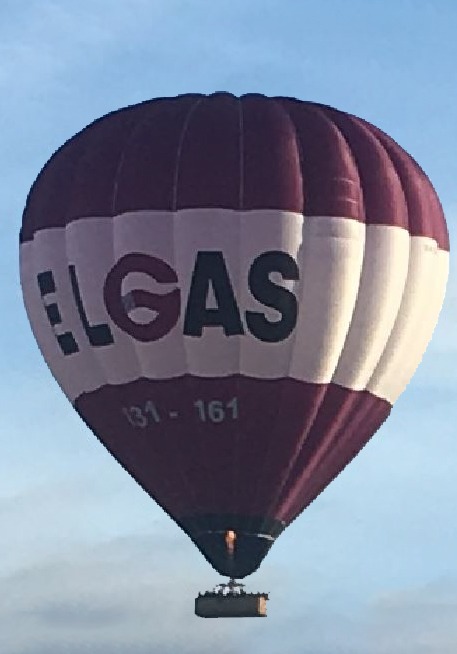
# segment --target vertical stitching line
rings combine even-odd
[[[190,107],[184,122],[178,144],[173,181],[172,210],[173,214],[175,214],[177,210],[177,205],[178,187],[180,163],[184,142],[192,116],[198,107],[203,101],[204,97],[200,97]]]
[[[206,96],[201,96],[190,107],[183,124],[176,153],[176,157],[173,181],[172,204],[173,260],[176,261],[176,222],[178,199],[178,190],[180,166],[181,157],[183,149],[185,137],[187,133],[190,122],[196,110],[204,100]],[[195,527],[190,531],[199,533],[206,530],[203,529],[205,521],[202,515],[198,516],[199,508],[195,500],[195,512],[193,516],[192,526]],[[189,364],[187,353],[185,338],[183,334],[182,338],[185,367],[184,379],[190,395]],[[187,478],[183,470],[181,470],[181,476],[192,497],[196,500],[195,492],[191,484]],[[201,453],[201,446],[197,445],[196,449]],[[199,456],[199,460],[205,461],[204,457]]]
[[[244,125],[242,100],[238,97],[238,126],[239,132],[238,136],[239,156],[239,189],[238,200],[237,223],[237,231],[238,245],[237,249],[238,259],[238,280],[240,280],[240,269],[242,264],[240,255],[241,253],[241,240],[244,198]],[[243,429],[241,420],[236,433],[234,444],[232,493],[233,491],[233,506],[235,510],[235,515],[239,516],[243,509],[239,506],[238,485],[238,470],[240,454],[240,440],[241,438],[240,429]],[[238,362],[235,387],[237,401],[240,401],[240,392],[242,377],[241,370],[243,339],[238,337]]]
[[[271,431],[272,435],[264,452],[264,456],[261,467],[261,473],[256,478],[256,487],[254,497],[255,504],[257,504],[261,492],[260,483],[263,479],[266,470],[273,445],[275,436],[281,433],[280,419],[282,415],[282,407],[286,393],[284,387],[280,390],[277,406],[276,416]],[[266,532],[271,515],[278,504],[281,490],[285,482],[278,489],[274,489],[274,496],[272,495],[266,511],[261,525],[261,530]],[[285,113],[289,119],[294,129],[296,145],[300,155],[302,151],[300,140],[296,129],[295,124],[287,110],[279,100],[271,98],[271,101],[279,107],[281,111]],[[289,358],[286,374],[282,379],[289,379],[290,365],[293,356],[297,335],[295,329],[292,341],[290,345]],[[295,292],[300,288],[300,279],[292,285]],[[301,175],[301,157],[299,157],[300,173]],[[297,295],[297,302],[301,299]]]
[[[120,178],[125,160],[127,148],[138,131],[145,125],[152,122],[157,116],[162,107],[160,103],[154,107],[155,111],[151,114],[145,116],[134,121],[131,129],[125,141],[119,156],[113,187],[113,193],[111,206],[112,214],[113,228],[111,234],[112,259],[114,263],[116,259],[116,251],[115,244],[116,240],[115,219],[116,204]],[[130,350],[136,359],[139,375],[138,379],[151,379],[144,377],[140,356],[135,343],[130,337],[129,342]],[[173,487],[167,475],[165,484],[161,483],[161,488],[169,495],[173,495]],[[148,103],[152,107],[155,100]],[[156,497],[152,498],[157,502]],[[171,516],[173,520],[175,516]],[[169,516],[170,514],[166,511]]]

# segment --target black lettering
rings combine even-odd
[[[198,252],[192,276],[184,322],[184,335],[198,337],[202,335],[203,328],[217,326],[222,327],[226,336],[245,334],[236,300],[224,259],[222,251]],[[207,300],[210,289],[211,284],[218,308],[207,308]]]
[[[61,334],[57,334],[55,328],[62,323],[60,311],[56,302],[52,302],[48,304],[44,301],[45,297],[56,292],[56,285],[52,271],[48,270],[42,272],[37,275],[37,279],[38,285],[47,317],[56,337],[58,343],[63,354],[67,356],[78,352],[79,348],[74,336],[71,332],[68,331]]]
[[[97,347],[109,345],[113,343],[114,341],[110,328],[107,324],[90,325],[87,318],[80,291],[75,266],[73,265],[69,265],[69,271],[72,289],[78,312],[85,332],[91,345]]]
[[[279,251],[269,251],[258,256],[254,261],[250,269],[248,282],[250,290],[254,298],[266,306],[275,309],[282,315],[278,321],[270,322],[262,312],[246,311],[246,322],[250,331],[255,337],[264,342],[278,342],[286,339],[296,326],[298,311],[297,297],[289,290],[272,282],[269,277],[272,272],[279,272],[284,280],[299,280],[299,271],[296,261],[287,253]]]
[[[56,336],[57,340],[62,351],[66,355],[70,355],[78,352],[79,348],[77,343],[72,333],[70,332],[66,332]]]

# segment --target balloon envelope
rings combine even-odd
[[[40,348],[57,381],[86,424],[131,475],[189,535],[215,569],[234,578],[252,574],[282,530],[301,513],[362,448],[386,418],[417,367],[433,331],[444,296],[448,267],[448,236],[440,203],[428,179],[411,157],[383,132],[361,119],[326,106],[285,98],[220,94],[151,100],[104,116],[67,142],[48,162],[32,187],[24,213],[20,244],[22,286],[28,315]]]

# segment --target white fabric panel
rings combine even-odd
[[[438,250],[434,240],[424,237],[410,237],[405,230],[391,226],[368,226],[346,217],[304,217],[299,214],[270,210],[242,212],[210,209],[184,210],[175,213],[143,211],[107,218],[80,219],[65,228],[54,228],[37,233],[33,241],[21,245],[21,274],[25,303],[37,341],[54,375],[72,402],[83,392],[90,392],[107,383],[127,383],[143,376],[161,380],[189,373],[201,376],[225,376],[237,373],[268,379],[288,376],[313,383],[334,382],[351,389],[364,389],[393,402],[406,386],[421,358],[439,315],[447,277],[448,253]],[[176,270],[181,297],[181,313],[177,325],[160,340],[142,344],[113,324],[104,305],[103,288],[107,274],[118,259],[133,252],[157,256]],[[263,343],[246,329],[245,310],[260,311],[270,320],[278,320],[279,314],[257,302],[248,289],[248,272],[256,256],[273,249],[288,253],[298,261],[300,281],[285,281],[275,272],[270,278],[297,294],[299,308],[295,330],[281,343]],[[244,335],[226,337],[221,327],[206,327],[201,337],[183,336],[184,315],[197,251],[222,251],[244,328]],[[73,296],[67,264],[75,264],[85,311],[91,324],[108,323],[113,334],[114,344],[92,348],[83,328]],[[63,322],[52,329],[45,312],[36,277],[38,273],[51,269],[58,289],[43,300],[46,304],[57,302]],[[129,273],[123,283],[122,294],[138,288],[164,294],[176,288],[176,284],[158,284],[144,273]],[[79,346],[79,352],[65,357],[54,335],[71,330]],[[133,308],[128,315],[138,323],[149,322],[155,315],[148,309]]]
[[[120,215],[114,218],[114,249],[117,261],[123,256],[134,252],[150,255],[161,259],[176,270],[175,235],[175,226],[172,212],[142,211]],[[186,372],[186,362],[183,338],[181,328],[176,327],[156,342],[144,343],[128,337],[135,350],[141,371],[141,376],[160,379],[180,376]],[[141,273],[131,273],[126,278],[123,285],[123,295],[134,289],[141,289],[160,294],[167,294],[176,288],[176,284],[158,284],[148,275]],[[131,319],[142,324],[150,321],[155,317],[149,309],[135,309],[129,313]],[[178,287],[182,287],[182,281],[178,271]]]
[[[247,282],[250,267],[256,258],[264,252],[277,250],[288,253],[297,261],[302,241],[303,216],[290,212],[280,212],[271,210],[245,212],[241,217],[241,231],[238,257],[240,262],[242,283],[239,293],[240,303],[244,310],[262,312],[270,322],[276,321],[281,317],[277,311],[258,302],[250,293]],[[246,334],[242,339],[239,371],[248,376],[258,377],[261,370],[261,376],[266,378],[287,377],[290,373],[290,364],[296,328],[286,340],[275,343],[266,343],[259,340],[246,330]],[[292,291],[298,282],[283,280],[279,273],[273,273],[270,277],[273,282]]]
[[[240,277],[240,213],[233,210],[215,209],[186,209],[175,213],[174,232],[175,268],[177,272],[182,293],[182,307],[180,320],[175,330],[184,343],[186,358],[184,372],[202,376],[226,376],[239,372],[240,339],[247,337],[237,335],[226,337],[222,327],[206,327],[201,337],[183,336],[184,315],[197,251],[222,251],[236,299],[241,313],[243,309],[239,302],[240,287],[243,282]],[[206,308],[212,308],[211,297]]]
[[[360,286],[349,332],[333,380],[336,384],[356,390],[364,389],[372,374],[385,347],[396,319],[405,286],[408,269],[410,236],[407,231],[393,227],[376,225],[368,225],[366,232],[365,251]]]
[[[290,368],[290,376],[298,379],[316,383],[327,383],[331,380],[339,359],[351,320],[359,286],[363,257],[365,237],[365,225],[353,219],[329,217],[306,217],[303,230],[303,240],[299,255],[300,281],[298,296],[300,309],[298,322],[295,331],[295,343]]]
[[[69,224],[66,229],[67,256],[69,264],[75,265],[78,283],[86,314],[90,325],[101,324],[109,324],[116,345],[91,347],[85,335],[84,346],[97,361],[102,371],[105,383],[120,384],[126,379],[135,379],[141,375],[141,366],[135,356],[135,347],[133,339],[113,323],[110,319],[103,301],[103,289],[107,273],[114,265],[116,260],[113,249],[113,219],[95,217],[81,221],[76,221]]]
[[[66,248],[66,232],[61,227],[36,233],[33,243],[28,241],[21,246],[21,280],[26,308],[31,325],[42,353],[55,378],[68,398],[72,401],[84,391],[89,392],[98,388],[105,383],[104,373],[93,354],[79,317],[73,295],[68,269],[68,262]],[[41,298],[36,275],[47,270],[52,271],[55,282],[56,292]],[[56,338],[56,334],[62,334],[68,331],[72,332],[80,350],[68,356],[64,355]],[[44,306],[57,302],[62,322],[53,328],[49,323]]]
[[[444,298],[449,266],[449,253],[438,249],[435,240],[425,237],[411,237],[410,242],[410,257],[408,275],[401,304],[395,324],[383,354],[375,371],[367,386],[370,392],[393,403],[404,390],[412,377],[422,358],[437,322],[439,314]]]

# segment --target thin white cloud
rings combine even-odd
[[[101,546],[76,550],[64,559],[57,556],[54,561],[20,570],[14,574],[2,579],[2,594],[0,598],[0,618],[5,645],[4,650],[11,654],[21,654],[35,651],[31,642],[44,644],[50,652],[69,643],[76,649],[90,645],[90,651],[111,647],[113,651],[141,652],[149,644],[153,643],[154,651],[187,652],[209,651],[215,647],[224,654],[231,654],[235,652],[227,637],[230,632],[230,624],[222,621],[205,630],[193,614],[193,600],[204,581],[209,582],[199,567],[186,565],[187,551],[175,539],[147,537],[106,542]]]
[[[234,654],[253,648],[266,654],[294,654],[298,651],[308,654],[426,654],[430,652],[454,654],[457,643],[457,624],[454,619],[457,606],[457,580],[435,580],[424,586],[411,585],[374,596],[369,594],[363,602],[349,602],[337,609],[331,600],[313,595],[313,588],[306,584],[299,590],[291,586],[282,596],[287,602],[287,608],[276,607],[265,621],[204,621],[193,616],[193,599],[198,589],[202,589],[202,568],[189,568],[184,550],[172,540],[132,538],[105,543],[101,546],[73,552],[72,556],[21,570],[3,579],[0,600],[3,650],[9,654],[48,654],[85,652],[143,654],[147,652],[199,654],[216,650],[222,654]]]
[[[404,589],[381,597],[372,605],[365,629],[366,640],[373,643],[372,648],[373,654],[426,654],[430,653],[453,654],[457,651],[457,622],[455,618],[457,611],[457,579],[439,579],[423,586]]]

